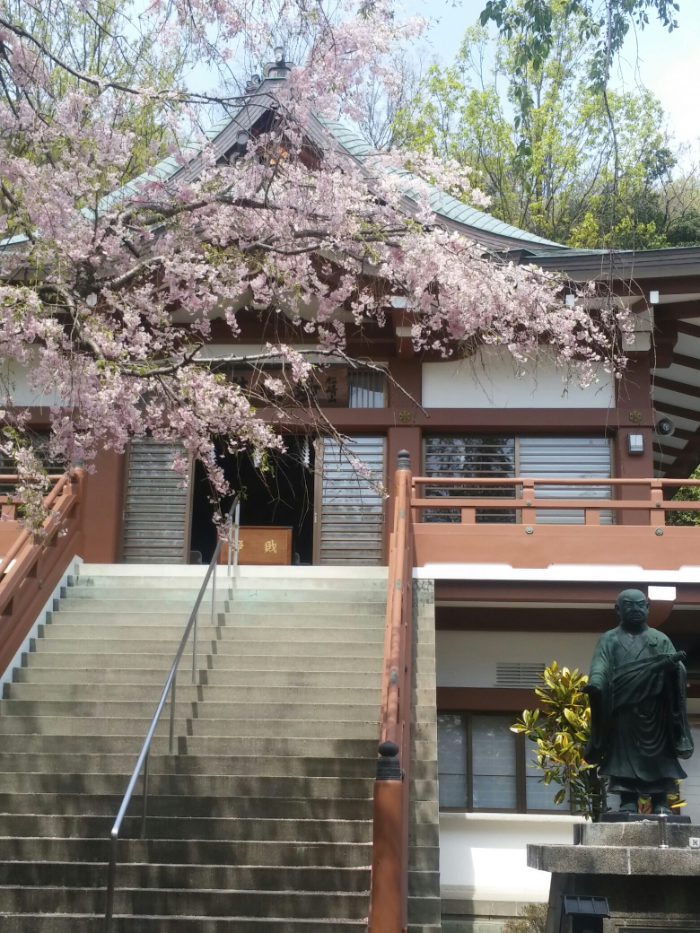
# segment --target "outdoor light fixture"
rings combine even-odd
[[[283,46],[277,46],[274,50],[274,59],[277,64],[284,63],[285,59],[285,50]]]
[[[641,434],[634,434],[630,433],[627,437],[627,442],[628,454],[635,456],[644,454],[644,436]]]
[[[575,296],[572,294],[567,294],[565,297],[565,306],[569,308],[573,308],[575,304]]]
[[[650,304],[655,305],[659,303],[660,297],[659,291],[655,290],[651,290],[649,294],[649,300]]]

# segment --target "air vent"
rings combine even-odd
[[[496,662],[496,686],[503,687],[526,688],[533,688],[541,684],[541,675],[547,665],[539,662]]]

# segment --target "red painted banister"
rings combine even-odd
[[[408,452],[400,451],[394,486],[394,526],[390,536],[384,659],[379,754],[374,794],[373,850],[370,907],[368,928],[371,933],[401,933],[408,928],[408,865],[411,681],[412,580],[413,558],[412,529],[410,518],[411,474]]]
[[[75,555],[80,542],[81,524],[81,509],[84,498],[84,470],[76,470],[58,477],[53,487],[44,499],[44,505],[50,511],[37,535],[13,521],[6,524],[15,534],[0,562],[0,672],[4,672],[23,642],[51,592]],[[2,475],[0,481],[17,481],[17,477]]]

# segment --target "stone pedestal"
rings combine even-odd
[[[632,928],[649,933],[668,930],[700,933],[700,826],[671,818],[664,823],[656,816],[631,821],[582,824],[574,827],[574,842],[570,845],[527,845],[528,866],[552,873],[547,926],[547,933],[570,933],[570,925],[562,910],[563,896],[604,897],[608,902],[610,916],[603,921],[603,933],[616,933],[623,928]]]

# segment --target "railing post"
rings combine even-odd
[[[522,510],[520,524],[525,525],[532,525],[536,523],[536,510],[534,506],[535,498],[535,486],[533,478],[524,478],[522,488],[522,497],[525,504]]]
[[[112,926],[115,881],[117,846],[118,838],[115,834],[111,834],[110,841],[110,859],[108,869],[106,895],[104,933],[110,933]]]
[[[407,929],[408,875],[408,774],[410,762],[411,677],[410,668],[412,546],[410,504],[411,471],[409,451],[401,450],[398,455],[394,492],[395,496],[393,530],[390,537],[386,618],[379,755],[374,791],[373,844],[369,929],[370,933],[401,933]]]
[[[377,896],[372,896],[372,911],[369,924],[369,933],[399,933],[404,928],[403,919],[404,906],[403,902],[404,883],[402,878],[403,804],[403,792],[401,768],[398,756],[399,748],[394,742],[387,741],[380,744],[375,785],[373,814],[374,826],[372,860],[372,890]]]

